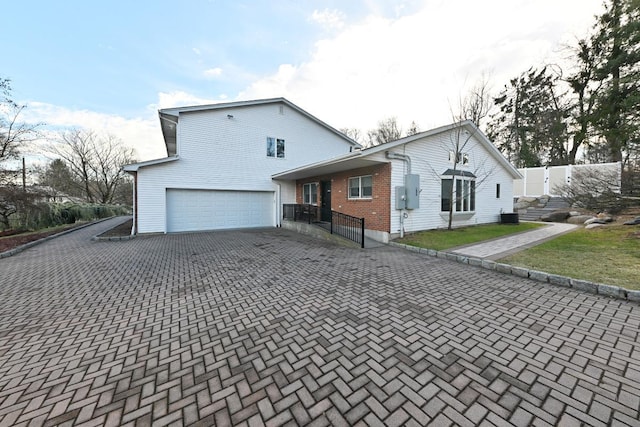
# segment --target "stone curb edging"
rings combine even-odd
[[[0,259],[5,258],[12,256],[32,247],[50,240],[61,236],[84,228],[114,218],[115,216],[104,218],[98,220],[81,225],[49,236],[44,237],[40,239],[30,242],[24,244],[17,247],[4,252],[0,252]]]
[[[96,235],[91,238],[92,241],[125,241],[133,239],[133,238],[137,237],[136,235],[118,236],[116,236],[100,237],[100,235]]]
[[[92,242],[93,241],[125,241],[130,240],[136,237],[135,235],[119,236],[101,237],[98,235],[91,237]]]
[[[629,290],[621,287],[581,280],[540,271],[527,269],[522,267],[518,267],[489,260],[465,256],[447,252],[417,247],[393,242],[389,242],[390,246],[396,247],[430,256],[449,260],[482,268],[533,280],[557,286],[572,288],[577,290],[599,295],[636,302],[640,302],[640,290]]]
[[[93,241],[125,241],[130,240],[136,237],[136,235],[116,236],[107,236],[103,237],[102,238],[100,234],[99,235],[95,235],[91,237],[92,242]],[[114,228],[119,226],[129,220],[130,219],[125,219],[125,220],[113,227]],[[101,233],[102,235],[111,229],[108,230]]]

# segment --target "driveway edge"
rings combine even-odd
[[[23,251],[32,247],[50,240],[64,235],[84,228],[116,217],[115,215],[110,217],[104,218],[91,222],[69,229],[56,234],[51,235],[31,242],[26,243],[17,247],[4,252],[0,252],[0,259],[9,257],[17,254]]]
[[[512,266],[508,264],[499,263],[494,261],[472,257],[453,254],[448,252],[422,248],[418,248],[414,246],[393,242],[389,242],[389,245],[395,247],[430,256],[449,260],[499,272],[505,274],[511,275],[557,286],[571,288],[576,290],[618,299],[636,302],[640,302],[640,291],[636,290],[630,290],[616,286],[576,279],[521,267]]]

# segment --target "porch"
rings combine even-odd
[[[365,219],[356,217],[319,206],[310,204],[284,204],[282,209],[283,215],[283,220],[304,224],[323,229],[325,233],[332,235],[338,235],[355,243],[362,248],[368,248],[382,245],[381,243],[365,237]]]

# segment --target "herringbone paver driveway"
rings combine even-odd
[[[58,238],[0,262],[0,425],[272,425],[509,425],[639,425],[640,386],[639,305],[552,286],[387,247],[365,250],[338,247],[279,229],[140,237],[129,242],[90,242],[89,237],[114,224],[107,222]]]

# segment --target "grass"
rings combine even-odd
[[[519,224],[490,224],[467,227],[450,230],[432,230],[415,233],[398,240],[397,242],[419,247],[439,250],[443,250],[479,242],[511,234],[527,231],[544,225],[543,224],[531,223],[521,223]]]
[[[640,232],[636,226],[612,225],[591,229],[579,229],[519,253],[503,258],[499,262],[574,278],[624,287],[628,289],[640,290]]]

